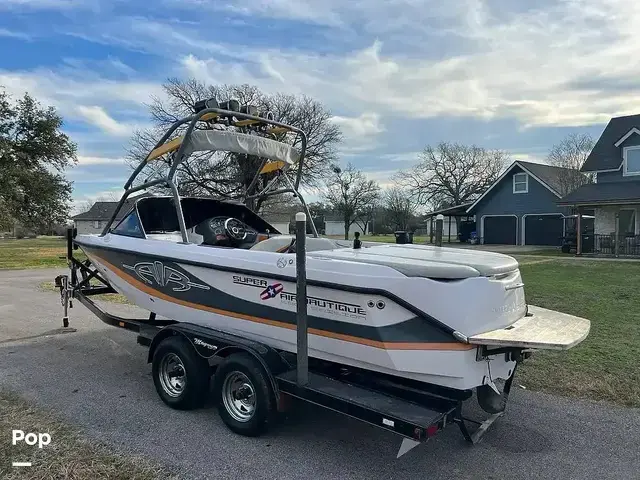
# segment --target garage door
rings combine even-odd
[[[561,215],[527,215],[525,218],[525,245],[537,245],[560,246],[563,229],[563,221]]]
[[[515,245],[517,236],[517,217],[513,216],[484,216],[483,230],[484,244],[502,244]]]

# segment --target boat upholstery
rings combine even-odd
[[[293,235],[277,235],[262,241],[252,246],[250,250],[274,252],[285,253],[288,248],[296,237]],[[311,252],[325,250],[332,250],[341,247],[332,240],[327,238],[322,238],[306,237],[306,251]]]
[[[146,234],[146,238],[152,240],[166,241],[173,242],[177,243],[182,242],[182,235],[178,230],[173,232],[155,233]],[[201,244],[203,241],[204,237],[194,232],[191,229],[187,231],[187,236],[190,243]]]
[[[377,244],[379,245],[357,249],[342,248],[324,252],[317,252],[312,256],[352,262],[386,265],[407,276],[452,280],[484,276],[503,275],[512,273],[518,269],[518,263],[514,258],[504,255],[490,252],[468,251],[464,249],[419,245]]]

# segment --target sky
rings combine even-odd
[[[152,96],[162,96],[161,84],[169,77],[192,78],[211,83],[250,83],[266,91],[309,95],[327,105],[346,138],[340,147],[341,163],[352,163],[385,186],[397,170],[412,167],[423,147],[443,140],[506,150],[513,160],[544,161],[551,146],[573,131],[598,137],[610,117],[640,112],[640,34],[640,2],[629,0],[449,0],[153,0],[0,0],[0,84],[10,95],[21,96],[26,90],[44,104],[55,106],[65,119],[64,129],[78,145],[78,165],[66,173],[74,183],[74,201],[78,204],[120,191],[130,172],[123,160],[132,130],[150,125],[147,104]]]

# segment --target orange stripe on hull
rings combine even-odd
[[[230,317],[292,330],[296,330],[296,326],[288,323],[216,308],[179,299],[166,294],[124,273],[120,269],[101,257],[94,254],[100,262],[110,268],[113,273],[132,286],[150,295],[172,303],[195,309],[218,314]],[[312,328],[307,329],[310,334],[387,350],[432,350],[461,351],[472,350],[474,346],[458,342],[433,343],[427,342],[384,342]]]

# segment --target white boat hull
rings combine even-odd
[[[309,308],[309,355],[315,358],[458,389],[469,389],[511,376],[516,364],[501,354],[477,361],[477,346],[460,341],[451,334],[453,330],[467,336],[507,327],[523,317],[526,310],[522,288],[504,288],[521,281],[517,270],[499,278],[476,277],[453,281],[443,281],[405,276],[386,266],[316,258],[309,254],[307,260]],[[104,237],[78,237],[79,242],[91,260],[105,275],[114,288],[135,304],[164,317],[233,333],[290,352],[296,352],[295,310],[295,256],[273,253],[211,248],[108,235]]]

